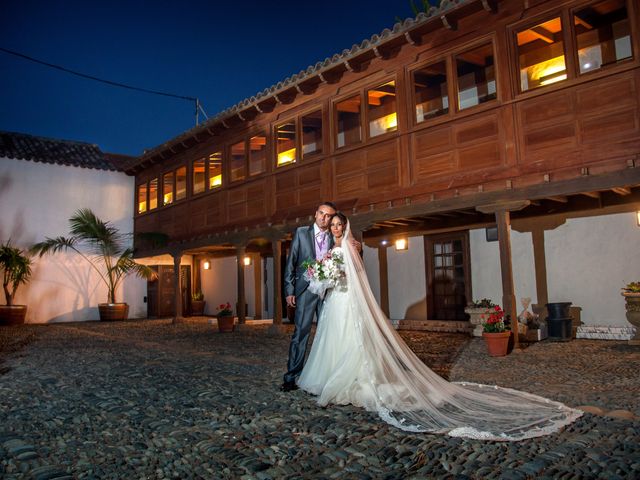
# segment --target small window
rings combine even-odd
[[[138,191],[137,195],[138,201],[138,213],[143,213],[147,211],[147,192],[148,188],[146,183],[138,185]]]
[[[369,129],[369,136],[374,137],[397,130],[396,93],[395,81],[390,81],[367,91],[367,110]]]
[[[186,198],[187,184],[187,170],[185,166],[176,169],[176,200],[180,200]]]
[[[562,25],[561,18],[557,17],[517,33],[518,54],[520,77],[520,87],[522,92],[561,81],[567,79],[564,50],[562,36]]]
[[[266,137],[264,134],[256,136],[250,138],[249,144],[250,148],[249,173],[250,176],[260,174],[266,170]]]
[[[193,162],[192,181],[192,190],[194,195],[204,192],[206,183],[205,161],[204,157]]]
[[[153,178],[149,183],[149,209],[152,210],[158,208],[158,178]]]
[[[574,17],[580,74],[606,67],[632,57],[632,48],[628,15],[624,0],[606,0],[594,4],[575,12]]]
[[[231,157],[230,168],[231,166],[230,175],[230,179],[232,182],[245,179],[246,173],[245,175],[246,159],[246,146],[244,140],[235,144],[231,145],[230,151]]]
[[[302,124],[302,152],[303,158],[309,156],[322,153],[323,149],[323,142],[322,115],[322,111],[318,110],[303,116],[301,120]]]
[[[469,51],[456,55],[457,82],[458,92],[458,108],[461,110],[478,105],[485,102],[496,99],[496,85],[494,63],[494,56],[492,44],[486,44]]]
[[[361,128],[361,95],[356,95],[337,103],[335,107],[336,111],[337,136],[336,143],[337,147],[339,148],[356,144],[360,142],[362,137]]]
[[[296,124],[294,120],[286,123],[276,126],[275,130],[277,154],[277,166],[285,165],[296,162]]]
[[[441,61],[421,68],[413,72],[415,103],[416,122],[419,123],[425,120],[449,113],[448,83],[447,82],[446,61]]]
[[[222,186],[222,152],[215,152],[210,154],[208,160],[209,164],[208,167],[209,189],[217,188]]]
[[[168,172],[163,175],[163,185],[162,190],[163,200],[163,204],[166,205],[173,203],[174,199],[174,172]]]

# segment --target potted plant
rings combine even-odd
[[[217,315],[216,313],[218,328],[219,332],[233,332],[234,328],[235,320],[231,307],[231,304],[228,302],[219,305]]]
[[[509,340],[511,335],[508,325],[506,324],[505,313],[497,304],[488,315],[483,315],[483,331],[482,335],[485,341],[490,356],[505,356],[508,351]]]
[[[136,263],[133,259],[133,249],[126,246],[127,235],[123,234],[109,222],[101,220],[89,209],[80,209],[69,219],[70,227],[70,237],[47,238],[44,242],[37,243],[32,247],[32,251],[40,256],[61,251],[73,250],[89,263],[107,287],[107,303],[98,304],[101,320],[124,320],[128,318],[128,304],[116,302],[116,292],[123,279],[130,274],[134,274],[142,278],[152,280],[157,278],[157,273],[148,266]]]
[[[471,334],[474,336],[480,337],[483,331],[482,322],[482,316],[490,314],[491,309],[496,306],[490,299],[484,298],[483,299],[474,301],[468,304],[464,311],[470,316],[469,321],[474,328]]]
[[[16,247],[12,246],[10,240],[0,246],[0,270],[2,274],[3,287],[6,301],[6,305],[0,305],[0,325],[10,325],[23,324],[25,320],[27,309],[27,305],[14,305],[14,300],[18,287],[22,284],[26,284],[30,278],[32,273],[31,268],[32,262],[27,253]]]
[[[191,314],[197,316],[201,316],[204,314],[204,310],[206,302],[204,299],[204,295],[200,290],[193,292],[192,296],[191,307]]]
[[[639,346],[640,342],[640,281],[629,282],[623,289],[621,293],[625,299],[626,318],[635,328],[635,336],[628,342]]]

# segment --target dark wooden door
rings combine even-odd
[[[468,231],[454,233],[425,236],[425,259],[427,282],[427,311],[429,319],[438,320],[466,320],[464,309],[470,297],[471,286],[470,277],[470,261]]]
[[[147,283],[148,299],[148,315],[150,318],[161,317],[169,317],[175,315],[174,267],[171,265],[161,265],[150,267],[158,272],[158,280]],[[186,265],[181,265],[181,283],[182,289],[181,293],[183,314],[189,314],[190,310],[190,297],[191,293],[190,270],[190,266]]]

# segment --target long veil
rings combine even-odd
[[[451,436],[503,441],[515,441],[549,434],[572,422],[582,415],[581,411],[569,408],[562,404],[528,393],[500,387],[468,383],[450,383],[439,376],[430,369],[414,354],[400,337],[378,305],[370,287],[362,259],[351,244],[349,223],[347,224],[342,242],[345,272],[348,284],[348,299],[351,311],[362,341],[361,347],[365,356],[364,365],[375,399],[367,408],[376,410],[383,420],[401,429],[414,432],[446,433]]]

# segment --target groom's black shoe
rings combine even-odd
[[[293,391],[298,389],[298,387],[295,382],[291,381],[286,381],[280,386],[280,390],[284,392],[288,392]]]

